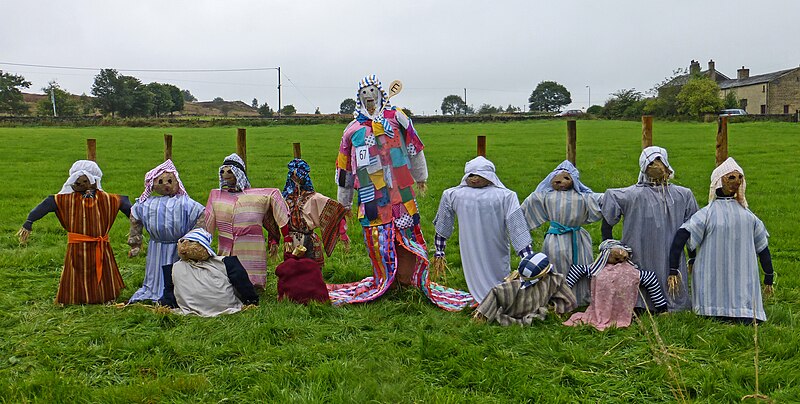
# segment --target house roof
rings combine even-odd
[[[689,82],[690,77],[691,79],[691,74],[683,74],[685,75],[678,76],[666,83],[663,87],[678,86],[682,86]],[[731,80],[727,76],[715,69],[718,84],[719,83]],[[710,76],[709,70],[702,70],[699,74],[707,77]]]
[[[770,82],[784,75],[799,68],[788,69],[749,77],[744,79],[729,79],[719,83],[720,89],[726,89],[747,86],[751,85]]]

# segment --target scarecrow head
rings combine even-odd
[[[612,265],[628,261],[630,259],[630,255],[626,249],[621,247],[613,247],[610,251],[607,263]]]
[[[746,181],[744,171],[733,158],[729,157],[712,172],[711,179],[711,183],[709,191],[709,203],[717,198],[717,190],[719,189],[724,196],[736,199],[743,208],[748,208],[748,204],[745,196],[746,186]]]
[[[99,167],[94,161],[86,160],[77,160],[71,167],[69,171],[69,176],[59,192],[59,194],[64,194],[77,193],[84,194],[88,191],[93,191],[98,189],[102,190],[101,181],[103,174]]]
[[[492,185],[502,188],[506,188],[504,185],[499,179],[496,173],[494,164],[483,156],[479,156],[465,163],[465,173],[462,179],[460,186],[467,186],[473,188],[483,188]]]
[[[203,261],[207,260],[211,257],[216,255],[210,245],[212,235],[203,229],[194,229],[179,240],[177,248],[180,259],[184,261]]]
[[[655,160],[648,164],[645,170],[645,174],[656,183],[663,183],[667,181],[671,173],[671,172],[663,162],[660,158],[656,158]]]
[[[96,190],[96,183],[92,183],[87,175],[80,175],[70,186],[74,192],[83,194],[87,191],[92,190]]]
[[[540,253],[529,254],[522,258],[518,267],[518,271],[522,283],[521,287],[524,289],[535,284],[545,277],[551,272],[552,268],[548,258],[545,254],[540,252]]]
[[[674,169],[669,165],[667,150],[657,146],[649,146],[641,152],[639,160],[640,171],[638,183],[646,183],[665,184],[674,177]]]
[[[472,188],[483,188],[491,184],[489,180],[479,175],[475,174],[469,174],[466,181],[468,186]]]
[[[250,188],[250,184],[246,174],[246,169],[244,161],[235,153],[226,157],[220,167],[219,172],[220,189],[225,189],[229,191],[238,191]]]
[[[383,111],[390,108],[388,93],[385,92],[379,79],[374,74],[364,77],[359,81],[357,95],[357,112],[369,117],[379,117]]]
[[[573,181],[572,177],[568,171],[560,171],[552,178],[551,183],[552,188],[557,191],[565,191],[569,190],[573,188]]]

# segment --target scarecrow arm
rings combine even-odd
[[[119,209],[126,217],[130,217],[132,205],[130,201],[128,196],[124,195],[119,195],[120,202],[120,206]]]
[[[774,278],[774,271],[771,259],[771,255],[768,247],[765,247],[762,251],[758,253],[759,259],[762,269],[765,273],[764,282],[765,285],[772,285]]]
[[[571,265],[570,269],[566,277],[566,282],[571,289],[581,278],[585,277],[590,278],[590,265]]]
[[[689,231],[681,227],[676,233],[670,248],[669,257],[669,261],[670,275],[678,275],[678,269],[680,266],[680,255],[690,237]],[[696,251],[690,249],[689,256],[693,261]]]
[[[234,289],[236,296],[246,305],[258,305],[259,301],[259,298],[249,278],[245,269],[236,256],[229,256],[229,257],[222,258],[226,268],[227,275]]]
[[[162,267],[164,283],[164,288],[162,297],[158,300],[160,305],[172,308],[179,308],[174,295],[174,285],[172,277],[172,273],[173,265],[169,264]]]
[[[601,232],[603,240],[613,239],[613,225],[609,224],[606,220],[605,217],[602,221],[601,230]]]
[[[640,285],[647,289],[650,299],[654,306],[655,312],[663,312],[667,310],[667,302],[665,298],[659,282],[654,272],[650,271],[640,271]]]
[[[44,199],[41,203],[31,210],[25,222],[22,227],[27,231],[31,231],[33,222],[37,221],[46,215],[51,212],[56,212],[57,206],[55,200],[54,195],[50,195]]]

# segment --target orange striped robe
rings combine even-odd
[[[119,272],[111,246],[107,241],[77,241],[89,238],[107,237],[121,205],[120,196],[116,194],[109,194],[98,190],[93,198],[84,198],[80,193],[59,194],[54,196],[57,207],[56,214],[60,222],[69,235],[64,267],[56,298],[56,303],[67,304],[103,303],[115,300],[125,285]],[[96,257],[98,247],[102,262],[102,267],[98,269]]]

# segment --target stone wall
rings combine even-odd
[[[792,71],[769,83],[768,90],[768,99],[767,114],[781,114],[786,113],[784,108],[785,104],[789,106],[788,111],[789,114],[795,114],[800,108],[800,67]]]

